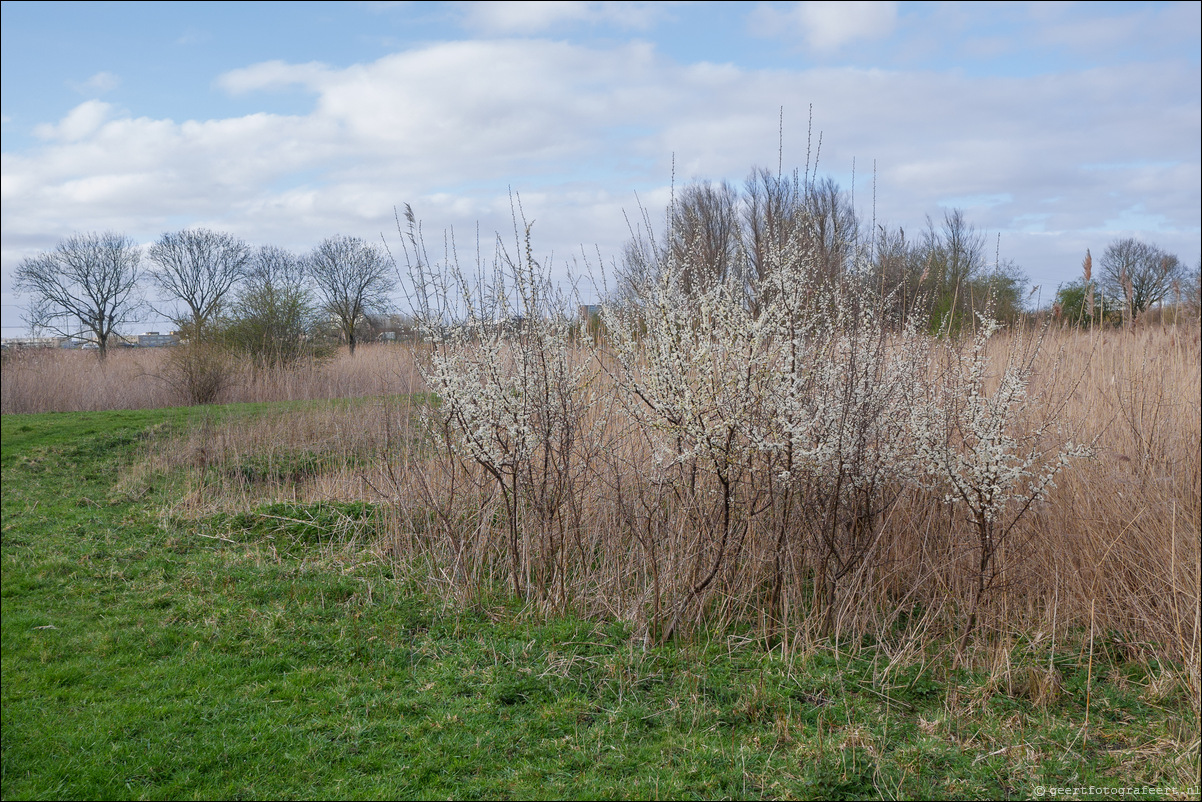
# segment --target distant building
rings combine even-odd
[[[136,336],[136,345],[139,347],[160,347],[177,345],[180,341],[177,333],[175,332],[164,334],[157,332],[147,332]]]
[[[78,347],[71,345],[72,341],[62,337],[16,337],[0,339],[0,348],[6,349],[29,348],[35,348]]]
[[[581,320],[588,321],[600,316],[602,311],[602,304],[583,304],[578,306],[578,315]]]

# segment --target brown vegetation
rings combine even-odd
[[[189,405],[193,403],[187,385],[172,368],[182,351],[178,348],[120,349],[110,352],[110,358],[102,363],[86,351],[50,349],[16,349],[4,352],[0,394],[0,413],[15,413],[141,409]],[[422,384],[410,354],[391,344],[372,344],[361,346],[352,362],[345,347],[331,360],[268,368],[226,358],[222,363],[219,389],[210,402],[229,403],[310,400],[406,393],[421,389]]]

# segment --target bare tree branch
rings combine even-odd
[[[381,250],[356,237],[338,236],[326,239],[307,257],[308,269],[327,312],[336,323],[342,335],[346,338],[352,355],[356,348],[359,332],[369,313],[386,309],[389,302],[389,294],[394,290],[393,265]]]
[[[132,319],[143,303],[136,290],[140,279],[140,252],[134,242],[124,235],[108,232],[75,235],[59,242],[56,249],[22,261],[15,274],[15,289],[33,296],[29,320],[31,327],[46,329],[65,337],[80,339],[98,346],[100,359],[106,358],[109,338],[117,328]]]
[[[229,292],[245,275],[251,254],[247,244],[229,234],[205,229],[191,229],[164,234],[149,252],[149,257],[158,267],[152,274],[155,283],[166,297],[182,302],[187,307],[188,315],[178,314],[172,316],[182,328],[190,325],[194,338],[201,339],[204,327],[216,316]]]

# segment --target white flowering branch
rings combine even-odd
[[[462,270],[450,236],[442,263],[431,263],[411,212],[406,213],[410,224],[403,237],[419,304],[419,324],[432,345],[429,359],[422,365],[423,377],[440,402],[427,410],[430,429],[443,439],[450,454],[483,467],[501,493],[506,507],[510,577],[514,593],[523,599],[532,583],[543,594],[557,568],[554,554],[563,544],[541,549],[551,563],[531,566],[529,535],[544,539],[564,526],[557,520],[570,493],[574,492],[573,462],[584,438],[581,430],[593,399],[587,388],[591,371],[586,361],[576,358],[565,303],[552,282],[548,271],[533,258],[529,226],[515,209],[515,251],[509,251],[499,239],[491,270],[478,263],[473,276]],[[527,528],[523,517],[533,513],[536,525]]]
[[[1021,329],[1013,333],[1000,376],[990,377],[989,343],[1001,326],[983,315],[967,358],[945,339],[948,366],[922,403],[915,404],[911,420],[918,457],[926,464],[928,474],[943,490],[945,502],[964,508],[977,534],[974,595],[957,654],[957,663],[975,626],[981,600],[1002,570],[996,559],[1001,546],[1016,524],[1055,487],[1054,478],[1072,459],[1092,455],[1092,448],[1066,439],[1048,447],[1056,420],[1052,414],[1033,424],[1029,419],[1035,405],[1028,391],[1046,327],[1031,341]]]

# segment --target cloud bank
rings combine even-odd
[[[326,236],[344,233],[377,238],[393,229],[393,207],[409,201],[433,228],[507,230],[510,189],[519,192],[539,246],[565,260],[581,250],[616,257],[639,199],[653,208],[666,200],[675,159],[676,178],[742,179],[753,165],[777,165],[779,109],[784,108],[784,166],[803,166],[808,112],[813,105],[817,167],[851,188],[863,215],[913,230],[951,206],[963,206],[977,227],[1002,234],[1003,257],[1015,258],[1039,284],[1071,280],[1086,247],[1098,249],[1120,233],[1144,235],[1193,263],[1199,242],[1199,70],[1190,62],[1131,64],[1025,77],[978,77],[950,71],[825,67],[757,69],[716,62],[681,63],[643,41],[594,46],[536,37],[436,42],[352,66],[266,61],[215,76],[215,87],[244,99],[298,88],[313,98],[308,112],[295,115],[255,113],[205,121],[141,117],[110,103],[90,99],[35,129],[39,146],[3,155],[3,265],[6,278],[21,258],[75,231],[113,229],[149,243],[163,231],[196,224],[221,228],[252,240],[305,250]],[[872,4],[859,15],[833,16],[825,4],[812,2],[788,12],[816,49],[887,35],[897,20],[889,4]],[[575,4],[474,10],[489,30],[542,29],[565,16],[607,12]]]

